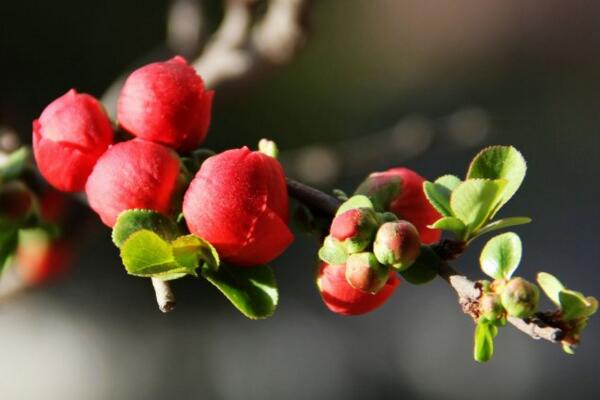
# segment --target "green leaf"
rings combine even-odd
[[[498,230],[506,228],[530,223],[532,220],[528,217],[511,217],[502,219],[489,223],[479,230],[477,236],[480,236],[487,233]]]
[[[171,244],[162,239],[158,234],[148,230],[140,230],[130,235],[121,246],[121,257],[124,265],[128,273],[135,276],[146,277],[153,277],[167,280],[181,277],[187,274],[197,276],[195,271],[199,264],[193,265],[193,259],[188,256],[183,256],[181,250],[177,259],[175,256]],[[184,264],[179,264],[180,260]]]
[[[566,353],[570,355],[574,355],[575,354],[573,346],[567,343],[563,343],[562,346],[562,350]]]
[[[445,217],[438,220],[433,224],[427,227],[434,229],[439,229],[447,231],[454,233],[457,237],[462,238],[466,229],[466,227],[463,222],[459,219],[455,217]]]
[[[448,191],[452,192],[460,183],[462,183],[461,179],[456,176],[447,174],[436,179],[434,183],[441,186],[445,187]]]
[[[220,262],[219,256],[215,248],[208,242],[197,236],[189,234],[178,238],[171,243],[173,254],[178,264],[179,264],[187,268],[194,269],[199,265],[201,260],[211,269],[218,269]]]
[[[474,359],[479,362],[487,362],[492,358],[494,351],[494,345],[493,340],[497,333],[497,327],[484,321],[479,321],[476,326],[475,332],[474,349]]]
[[[318,251],[319,258],[329,264],[336,265],[340,265],[345,263],[347,258],[348,258],[348,254],[344,246],[338,241],[330,236],[327,236],[324,240],[322,247]]]
[[[526,174],[527,166],[525,160],[519,151],[511,146],[493,146],[482,150],[471,162],[467,175],[467,179],[488,179],[492,180],[503,179],[507,179],[507,184],[504,189],[497,207],[492,216],[512,197],[519,188],[523,181]]]
[[[374,209],[373,203],[371,201],[367,196],[361,195],[354,195],[342,204],[337,210],[336,215],[337,216],[349,210],[359,208],[365,208]]]
[[[474,232],[488,221],[501,196],[506,185],[506,180],[502,179],[496,180],[474,179],[461,183],[452,193],[450,201],[451,208],[455,216],[462,220],[467,227],[467,235]]]
[[[149,210],[133,209],[122,212],[118,217],[116,223],[113,228],[112,235],[113,241],[117,247],[121,247],[131,234],[138,231],[143,230],[151,231],[157,234],[163,239],[169,241],[173,240],[179,236],[179,231],[175,222],[170,218],[157,212]]]
[[[582,294],[578,292],[566,289],[564,289],[559,292],[559,300],[563,315],[563,319],[568,321],[580,318],[588,317],[596,312],[598,307],[598,303],[596,299],[592,297],[587,298]]]
[[[271,316],[274,312],[278,302],[278,292],[273,271],[269,266],[265,265],[250,267],[234,267],[225,264],[220,267],[218,271],[211,270],[206,268],[202,270],[202,275],[222,292],[226,297],[242,314],[251,319],[263,319]]]
[[[0,221],[0,275],[8,263],[8,261],[15,252],[18,244],[18,229],[10,224],[10,222],[6,221]]]
[[[540,272],[537,276],[537,281],[544,292],[550,300],[558,306],[560,306],[559,294],[561,290],[565,289],[564,285],[554,276],[548,273],[544,272]]]
[[[7,158],[0,164],[0,183],[15,179],[20,176],[24,169],[26,168],[30,158],[30,150],[26,147],[22,147],[17,150],[9,154]]]
[[[480,259],[481,269],[489,276],[495,279],[510,279],[520,262],[522,254],[522,244],[518,235],[512,232],[508,232],[494,237],[488,241],[481,252]]]
[[[406,270],[400,272],[400,275],[408,282],[412,284],[419,285],[427,283],[433,280],[437,275],[438,271],[438,267],[440,260],[430,247],[422,245],[420,254],[413,264]]]
[[[450,206],[450,196],[452,191],[442,185],[427,181],[423,183],[423,190],[427,199],[434,208],[444,216],[449,217],[453,215]]]

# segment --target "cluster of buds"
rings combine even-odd
[[[507,316],[522,318],[530,318],[536,311],[538,306],[540,295],[538,287],[534,284],[520,277],[515,277],[508,280],[498,279],[491,282],[487,281],[482,282],[483,293],[479,303],[479,318],[489,323],[497,326],[501,326],[505,325]]]
[[[213,92],[205,89],[202,79],[181,56],[167,61],[149,64],[134,71],[125,82],[118,99],[117,123],[124,133],[132,136],[116,144],[112,124],[99,101],[89,95],[70,91],[50,104],[33,124],[34,153],[40,172],[52,186],[62,191],[74,192],[85,191],[90,206],[106,226],[113,227],[122,212],[133,209],[152,210],[174,218],[183,212],[189,231],[212,243],[224,259],[236,264],[248,266],[266,263],[278,256],[294,239],[288,228],[288,195],[283,169],[275,158],[262,152],[252,152],[246,148],[231,150],[212,157],[204,162],[195,176],[187,169],[180,155],[188,155],[204,141],[210,124]]]
[[[411,267],[420,254],[422,242],[432,242],[439,239],[440,232],[426,227],[440,216],[431,206],[423,194],[422,187],[424,179],[414,172],[405,168],[397,168],[387,172],[371,174],[359,187],[356,195],[347,200],[339,209],[331,224],[329,234],[324,240],[318,255],[324,262],[319,271],[317,282],[324,301],[328,308],[335,312],[346,315],[353,315],[365,313],[383,304],[389,297],[399,282],[396,272],[404,271]],[[343,282],[339,279],[343,271]]]

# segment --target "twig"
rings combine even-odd
[[[479,283],[471,280],[450,266],[447,260],[455,258],[459,249],[464,250],[464,246],[443,241],[436,245],[431,246],[432,250],[439,256],[438,275],[450,284],[458,296],[458,301],[464,312],[477,321],[479,314],[479,299],[482,293]],[[336,198],[316,189],[292,180],[288,179],[288,191],[290,196],[303,203],[314,213],[332,218],[340,204]],[[508,316],[508,322],[521,331],[534,339],[543,339],[553,343],[558,343],[568,335],[561,327],[551,325],[552,321],[547,321],[542,317],[544,313],[538,313],[533,318],[523,319]],[[448,249],[453,250],[448,253]]]
[[[168,282],[162,280],[157,278],[152,278],[151,280],[155,293],[157,302],[160,310],[164,313],[170,312],[175,308],[176,302],[175,297],[172,291]]]

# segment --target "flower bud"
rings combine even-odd
[[[539,289],[533,284],[519,277],[516,277],[508,281],[502,289],[501,296],[501,302],[509,315],[520,318],[526,318],[531,316],[537,308],[539,297]]]
[[[17,266],[19,274],[28,285],[39,285],[54,280],[68,271],[72,258],[72,249],[68,242],[64,240],[55,240],[50,238],[47,233],[40,229],[35,229],[31,230],[22,230],[20,233],[19,245],[17,249],[16,256]]]
[[[209,158],[204,162],[186,192],[183,203],[183,212],[190,232],[208,241],[217,249],[221,258],[241,266],[251,266],[267,263],[281,254],[293,242],[293,235],[288,227],[288,196],[284,172],[279,162],[274,158],[259,152],[253,152],[245,148],[229,150]]]
[[[67,192],[75,192],[84,190],[86,181],[96,162],[112,142],[113,138],[113,131],[111,123],[100,103],[93,97],[87,94],[81,94],[72,89],[64,95],[55,100],[47,106],[38,119],[33,122],[33,149],[37,165],[43,177],[55,188]]]
[[[500,296],[494,293],[485,293],[481,298],[479,303],[479,307],[480,317],[481,317],[492,323],[502,320],[504,313],[504,309],[501,302]]]
[[[205,90],[202,80],[184,58],[177,56],[165,62],[158,62],[146,65],[133,72],[127,79],[119,95],[117,116],[119,124],[128,132],[140,138],[160,143],[182,151],[194,150],[205,138],[209,127],[212,104],[213,92]]]
[[[379,263],[373,253],[366,252],[351,254],[346,261],[346,268],[345,275],[347,282],[354,288],[369,293],[376,293],[385,285],[389,278],[390,268]]]
[[[369,246],[377,228],[378,224],[377,218],[375,213],[372,209],[364,208],[359,208],[355,209],[351,209],[335,217],[332,222],[330,230],[331,236],[341,242],[342,242],[348,253],[354,253],[362,251]]]
[[[424,178],[408,168],[394,168],[384,172],[371,173],[367,178],[358,188],[355,194],[363,194],[369,196],[375,204],[385,210],[393,212],[398,218],[411,222],[419,232],[421,242],[428,244],[436,242],[441,238],[441,231],[427,227],[442,217],[429,202],[424,194],[423,187]]]
[[[388,280],[382,288],[374,294],[361,291],[350,286],[345,276],[346,272],[346,265],[331,265],[323,262],[320,266],[317,277],[317,284],[322,298],[325,304],[332,312],[344,315],[358,315],[370,312],[384,304],[391,296],[400,282],[395,271],[390,271]]]
[[[379,262],[386,265],[390,265],[400,271],[408,269],[414,262],[420,253],[421,244],[419,239],[419,235],[415,227],[409,221],[398,221],[396,222],[386,222],[378,229],[373,246],[374,252]]]
[[[175,191],[179,173],[179,158],[173,151],[162,145],[138,139],[112,145],[98,161],[87,181],[86,192],[90,206],[107,226],[112,227],[120,213],[129,209],[146,209],[168,214],[171,207],[171,200]]]

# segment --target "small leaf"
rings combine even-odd
[[[453,215],[450,206],[450,196],[452,191],[442,185],[426,181],[423,184],[423,190],[427,199],[434,208],[444,216],[449,217]]]
[[[573,346],[567,343],[563,343],[562,346],[562,350],[566,353],[570,355],[574,355],[575,354]]]
[[[492,358],[494,351],[494,345],[493,340],[497,333],[497,327],[484,321],[479,321],[476,326],[475,332],[474,355],[474,359],[479,362],[487,362]]]
[[[467,234],[474,232],[488,221],[501,196],[506,185],[506,180],[501,179],[495,180],[473,179],[461,183],[452,193],[450,203],[454,216],[459,217],[468,228]]]
[[[510,279],[520,262],[522,254],[522,244],[518,235],[512,232],[508,232],[494,237],[487,242],[482,251],[480,257],[480,262],[483,272],[495,279]]]
[[[354,195],[342,204],[338,209],[335,216],[337,216],[348,210],[352,209],[361,208],[365,208],[374,209],[373,203],[371,201],[367,196],[361,195]]]
[[[406,270],[400,272],[400,275],[408,282],[412,284],[419,285],[427,283],[436,278],[438,272],[439,258],[429,246],[422,246],[420,254],[413,264]]]
[[[444,175],[435,180],[435,184],[443,186],[451,192],[461,183],[462,183],[461,179],[456,176],[452,175]]]
[[[467,175],[467,179],[477,179],[481,178],[494,180],[499,179],[506,179],[508,183],[504,189],[497,207],[494,211],[492,215],[502,207],[515,193],[519,188],[525,178],[527,167],[525,160],[519,151],[511,146],[493,146],[482,150],[471,162]]]
[[[121,257],[124,265],[128,273],[135,276],[146,277],[154,277],[164,279],[173,279],[173,277],[181,277],[186,274],[197,276],[195,271],[198,265],[193,265],[190,257],[180,257],[184,264],[180,264],[174,255],[172,246],[157,234],[148,230],[140,230],[130,235],[128,239],[121,245]]]
[[[598,304],[595,298],[591,297],[586,298],[584,295],[578,292],[566,289],[564,289],[559,292],[559,300],[563,315],[563,319],[567,321],[585,317],[588,317],[597,311]]]
[[[217,269],[220,263],[219,256],[215,248],[210,243],[199,237],[189,234],[178,238],[171,243],[173,254],[178,263],[188,268],[197,268],[201,259],[210,269]]]
[[[340,265],[345,263],[347,258],[348,258],[348,254],[343,245],[338,241],[330,236],[327,236],[324,241],[322,246],[318,252],[319,258],[329,264],[336,265]]]
[[[563,284],[554,276],[548,273],[544,272],[540,272],[537,276],[537,281],[544,292],[550,300],[558,306],[560,306],[559,292],[565,288]]]
[[[113,241],[117,247],[121,247],[131,234],[138,231],[143,230],[151,231],[157,234],[163,239],[169,241],[173,240],[179,236],[179,232],[176,223],[170,218],[157,212],[149,210],[133,209],[122,212],[118,217],[116,223],[113,228],[112,235]]]
[[[498,230],[514,226],[526,224],[530,223],[532,220],[528,217],[510,217],[502,219],[489,223],[479,230],[477,236],[480,236],[487,233]]]
[[[459,238],[462,238],[466,229],[466,227],[463,222],[459,219],[455,217],[445,217],[438,220],[433,224],[427,227],[434,229],[439,229],[452,232]]]
[[[22,147],[17,150],[9,154],[0,164],[0,183],[15,179],[20,176],[24,169],[26,168],[30,158],[30,150],[26,147]]]
[[[218,271],[211,270],[206,268],[202,270],[202,275],[222,292],[226,297],[242,314],[251,319],[262,319],[271,316],[275,310],[278,302],[278,292],[273,271],[269,266],[265,265],[250,267],[234,267],[225,264],[220,267]]]

